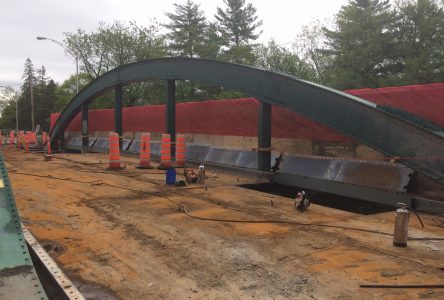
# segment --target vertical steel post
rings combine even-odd
[[[264,102],[260,101],[259,107],[258,126],[258,149],[259,147],[258,156],[258,170],[261,171],[269,172],[271,167],[271,151],[263,151],[264,148],[271,148],[271,126],[272,108],[271,104]]]
[[[122,85],[121,86],[120,84],[115,86],[114,91],[115,96],[114,107],[114,115],[115,131],[118,135],[119,137],[119,141],[120,149],[122,149],[122,137],[123,133],[122,118],[122,100],[123,96]]]
[[[166,133],[171,134],[171,157],[175,157],[175,151],[176,131],[176,119],[175,121],[176,115],[176,80],[167,80],[166,111]]]
[[[89,140],[88,121],[88,104],[83,103],[81,107],[82,111],[82,153],[89,153]]]

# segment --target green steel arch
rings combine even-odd
[[[129,83],[149,79],[182,80],[191,80],[226,87],[243,92],[269,104],[279,105],[294,111],[334,129],[362,143],[367,145],[388,156],[400,157],[402,162],[414,169],[444,184],[444,138],[433,132],[377,108],[375,104],[348,94],[290,76],[246,66],[209,60],[181,58],[166,58],[137,62],[119,67],[106,73],[95,80],[79,92],[65,108],[52,129],[50,136],[53,143],[64,131],[71,121],[81,110],[82,105],[89,103],[106,90]]]

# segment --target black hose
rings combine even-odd
[[[15,170],[10,170],[11,173],[28,176],[68,181],[85,184],[98,185],[104,185],[116,188],[150,195],[163,198],[176,205],[177,205],[184,214],[194,219],[208,221],[231,223],[269,224],[281,224],[299,226],[308,226],[329,228],[363,232],[376,234],[393,237],[393,234],[380,231],[368,229],[344,226],[313,223],[306,223],[282,220],[246,220],[224,219],[201,217],[191,214],[187,209],[185,205],[157,192],[152,192],[125,187],[103,182],[102,180],[90,181],[82,181],[69,178],[65,178],[55,177],[51,175],[42,175],[29,173],[19,172]],[[439,241],[444,240],[444,238],[434,237],[425,237],[421,238],[409,238],[409,240],[416,241]]]
[[[401,285],[403,284],[396,285],[376,284],[360,284],[359,286],[362,288],[404,288],[402,289],[408,288],[413,289],[411,288],[418,289],[439,289],[444,288],[444,284],[433,284],[429,285],[425,284],[415,284]]]

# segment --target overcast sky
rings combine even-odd
[[[173,11],[172,3],[182,3],[187,0],[58,0],[0,0],[0,32],[1,36],[0,51],[0,85],[11,85],[18,89],[21,85],[21,78],[26,58],[30,58],[36,67],[45,66],[49,76],[59,83],[75,72],[75,65],[72,58],[65,56],[63,49],[59,46],[48,41],[37,41],[36,36],[43,36],[62,41],[64,32],[72,32],[79,28],[89,31],[96,29],[100,20],[110,24],[113,20],[125,21],[136,21],[140,24],[147,25],[153,17],[159,22],[168,22],[164,12]],[[257,9],[257,13],[264,23],[260,42],[267,42],[271,37],[281,44],[286,44],[292,42],[302,26],[308,24],[317,18],[322,20],[333,16],[348,0],[257,0],[251,1]],[[212,20],[218,6],[223,7],[223,0],[195,0],[200,4],[208,19]]]

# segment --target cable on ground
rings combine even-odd
[[[103,185],[111,187],[150,195],[162,198],[178,206],[180,211],[181,211],[186,215],[191,218],[204,221],[222,222],[229,223],[238,223],[261,224],[281,224],[299,226],[308,226],[329,228],[363,232],[393,237],[393,234],[375,230],[361,228],[327,224],[307,223],[293,221],[279,220],[246,220],[224,219],[203,217],[192,215],[185,205],[157,192],[152,192],[125,187],[120,186],[104,182],[102,180],[90,181],[86,181],[76,180],[68,177],[66,178],[55,177],[51,175],[44,175],[21,172],[14,170],[9,171],[14,174],[59,180],[69,181],[78,183],[94,185]],[[419,238],[408,238],[412,241],[443,241],[444,238],[434,237],[423,237]]]

